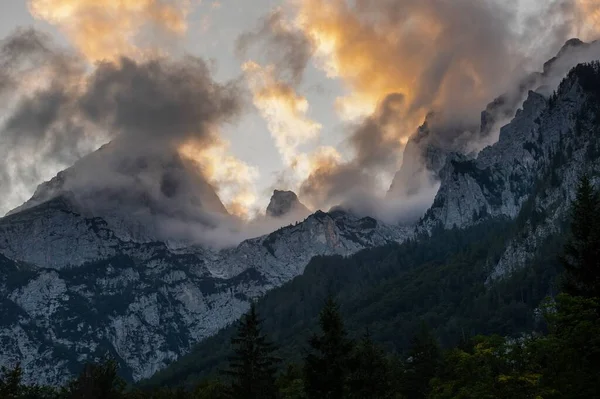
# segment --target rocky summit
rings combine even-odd
[[[289,215],[291,214],[306,217],[311,213],[306,206],[302,204],[295,193],[291,191],[285,191],[275,190],[272,196],[266,211],[267,216],[277,218]]]

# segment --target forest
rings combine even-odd
[[[349,329],[345,315],[350,311],[342,311],[334,290],[330,290],[318,311],[317,326],[292,354],[293,346],[281,347],[277,342],[286,342],[267,334],[268,319],[263,320],[258,306],[253,305],[228,336],[228,354],[213,372],[177,386],[173,384],[131,386],[119,377],[118,362],[112,359],[96,364],[87,364],[76,377],[61,387],[30,386],[23,383],[20,365],[0,371],[0,398],[63,399],[75,398],[98,399],[172,398],[291,399],[392,398],[396,399],[487,398],[593,398],[600,392],[600,244],[600,193],[594,189],[590,179],[584,176],[580,182],[572,211],[570,227],[558,259],[562,272],[558,278],[560,292],[544,299],[536,310],[542,327],[531,328],[513,336],[500,334],[470,335],[465,327],[458,340],[440,339],[440,329],[432,329],[427,318],[422,318],[403,350],[392,349],[384,338],[393,332]],[[370,316],[375,321],[380,314],[376,313]]]

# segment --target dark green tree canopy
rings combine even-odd
[[[349,361],[353,347],[353,342],[349,339],[337,303],[329,296],[319,316],[319,325],[322,333],[313,335],[309,341],[310,350],[305,359],[305,380],[307,397],[317,399],[341,399],[345,397],[349,368]]]
[[[230,377],[229,396],[234,399],[266,399],[277,398],[276,375],[279,359],[274,355],[275,347],[261,331],[261,321],[258,316],[254,302],[248,312],[240,321],[237,334],[231,341],[235,354],[230,358],[229,367],[224,373]]]
[[[565,246],[561,261],[565,270],[563,281],[563,290],[570,295],[588,297],[600,297],[600,195],[594,188],[589,177],[585,174],[581,179],[577,191],[576,199],[573,204],[571,230],[569,239]]]

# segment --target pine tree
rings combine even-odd
[[[0,370],[0,398],[12,399],[13,398],[20,398],[23,392],[22,381],[22,369],[18,363],[13,369],[8,369],[3,366]]]
[[[442,356],[440,348],[430,329],[425,324],[421,324],[420,330],[413,338],[407,362],[403,380],[403,390],[406,397],[414,399],[426,398],[430,391],[430,381],[436,374],[441,363]]]
[[[110,359],[101,364],[86,364],[84,368],[77,378],[70,383],[67,387],[65,397],[69,399],[118,399],[123,397],[123,393],[125,389],[125,383],[118,375],[118,366],[115,360]]]
[[[351,370],[348,384],[349,392],[348,398],[364,399],[362,398],[380,399],[393,398],[392,385],[391,366],[383,350],[375,344],[367,332],[357,345],[351,358],[350,365]]]
[[[348,338],[338,306],[331,297],[327,301],[319,316],[319,323],[322,333],[311,337],[309,341],[311,350],[306,357],[304,366],[305,378],[305,391],[309,399],[340,399],[345,397],[349,370],[349,361],[353,346],[353,342]]]
[[[588,176],[583,176],[579,184],[572,212],[571,235],[564,249],[564,255],[560,258],[565,270],[563,281],[563,290],[570,295],[586,297],[600,297],[600,197],[594,189]]]
[[[255,304],[251,304],[251,310],[242,318],[236,336],[231,340],[234,347],[234,354],[230,359],[229,369],[225,373],[232,379],[229,388],[229,397],[236,399],[271,399],[277,396],[276,380],[275,376],[279,359],[274,356],[275,347],[261,331],[261,322],[257,314]]]

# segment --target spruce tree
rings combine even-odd
[[[0,398],[12,399],[15,398],[20,398],[23,392],[22,379],[22,369],[18,363],[13,369],[8,369],[4,367],[0,368]]]
[[[118,399],[123,397],[126,384],[118,375],[118,366],[115,360],[110,359],[101,364],[86,364],[79,376],[68,384],[64,398],[73,399]]]
[[[345,397],[347,389],[347,383],[349,371],[349,361],[353,347],[353,342],[348,338],[338,306],[330,296],[327,301],[319,316],[319,323],[321,330],[321,335],[314,334],[309,340],[310,350],[305,359],[304,371],[305,375],[305,391],[309,399],[340,399]]]
[[[568,241],[565,246],[563,255],[561,259],[565,272],[563,279],[563,290],[572,296],[593,297],[600,297],[600,197],[594,189],[588,176],[583,176],[580,181],[572,211],[571,233]]]
[[[276,378],[277,365],[280,360],[274,356],[275,347],[261,331],[261,322],[257,314],[255,304],[252,304],[249,312],[241,319],[236,336],[231,340],[234,347],[234,354],[230,359],[229,369],[225,373],[232,379],[228,390],[229,396],[234,399],[271,399],[277,397]]]
[[[381,399],[391,398],[395,395],[392,391],[392,376],[390,363],[382,349],[375,344],[367,332],[357,345],[352,355],[350,363],[350,374],[348,383],[349,391],[348,398],[364,399],[362,398]]]
[[[407,398],[415,399],[426,398],[430,391],[430,381],[436,374],[441,363],[442,355],[439,345],[428,326],[422,323],[419,332],[413,337],[405,370],[403,381],[403,392]]]

